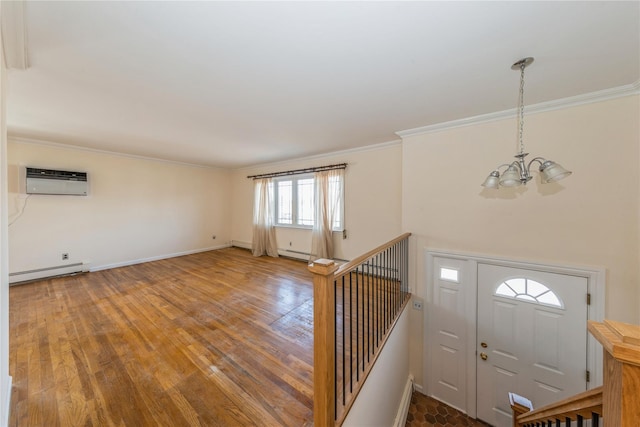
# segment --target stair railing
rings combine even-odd
[[[410,233],[406,233],[341,266],[332,260],[318,259],[308,266],[314,277],[314,426],[319,427],[334,427],[342,424],[400,315],[410,299],[408,279],[409,241]]]
[[[512,405],[514,427],[564,426],[571,427],[574,420],[577,427],[583,427],[585,420],[591,420],[591,427],[598,427],[601,423],[608,427],[638,427],[640,423],[640,326],[605,320],[601,323],[590,321],[588,325],[589,332],[602,344],[604,352],[603,359],[603,386],[592,389],[556,403],[529,412],[527,408],[517,405]]]

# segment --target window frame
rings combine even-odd
[[[273,185],[275,200],[275,226],[285,228],[307,229],[309,230],[313,229],[313,225],[309,225],[299,224],[298,183],[303,180],[312,179],[314,205],[313,207],[315,210],[315,175],[312,173],[291,175],[273,178]],[[280,210],[281,212],[279,182],[285,182],[291,180],[291,223],[280,222]],[[340,206],[338,216],[338,221],[334,221],[332,228],[332,232],[342,232],[345,228],[344,183],[344,178],[343,176],[340,183],[341,191],[341,195]]]
[[[565,303],[555,291],[545,284],[537,280],[523,276],[519,276],[517,277],[512,277],[504,280],[494,289],[494,296],[503,298],[516,300],[533,304],[537,304],[556,309],[565,310]],[[547,294],[551,295],[556,301],[552,302],[540,300],[539,298]],[[530,283],[534,283],[533,287],[540,287],[544,289],[541,293],[539,288],[534,295],[529,290]],[[517,289],[518,285],[513,282],[522,281],[523,293]],[[504,287],[508,288],[514,295],[511,295],[500,291]]]

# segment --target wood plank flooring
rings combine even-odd
[[[246,250],[231,248],[71,277],[46,280],[10,288],[10,372],[14,382],[9,426],[303,426],[312,424],[312,397],[313,317],[311,276],[305,263],[287,259],[255,258]]]

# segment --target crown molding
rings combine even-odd
[[[560,99],[525,106],[527,115],[551,111],[609,100],[634,95],[640,94],[640,79],[632,84],[617,87]],[[517,109],[512,109],[460,119],[396,132],[396,135],[405,138],[425,134],[468,126],[516,117]]]
[[[401,144],[403,140],[397,139],[396,140],[375,144],[326,153],[303,157],[279,161],[269,162],[234,168],[234,170],[239,171],[251,170],[260,168],[279,167],[289,164],[296,163],[303,161],[315,160],[338,156],[342,156],[355,153],[378,150]]]
[[[163,163],[185,166],[205,169],[226,170],[232,170],[229,168],[223,168],[209,165],[192,163],[153,157],[119,152],[67,144],[13,135],[10,132],[7,137],[9,142],[38,145],[68,150],[81,151],[106,155]]]
[[[1,19],[0,23],[5,64],[8,69],[12,69],[25,70],[29,68],[27,39],[26,6],[26,1],[2,1]]]

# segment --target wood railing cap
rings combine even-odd
[[[314,261],[309,264],[308,268],[312,273],[322,275],[328,275],[336,271],[339,267],[335,261],[328,259],[322,258]]]
[[[617,359],[624,362],[640,366],[640,326],[616,321],[609,320],[605,320],[601,323],[593,321],[589,321],[588,328],[590,333],[603,345],[604,349]]]

